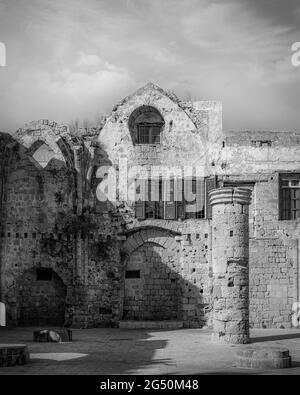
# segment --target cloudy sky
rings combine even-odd
[[[0,130],[12,131],[34,119],[46,118],[61,121],[89,118],[93,121],[99,114],[108,112],[115,103],[141,86],[151,81],[164,88],[173,90],[179,97],[200,100],[221,100],[223,105],[225,129],[244,130],[300,130],[300,68],[293,67],[291,61],[291,47],[294,42],[300,42],[300,2],[296,0],[139,0],[0,0],[0,41],[7,46],[7,66],[0,68]]]

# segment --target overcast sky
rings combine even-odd
[[[0,130],[13,131],[29,121],[44,118],[60,121],[88,118],[95,119],[96,115],[109,111],[116,102],[150,81],[164,88],[173,90],[180,98],[190,97],[196,100],[222,100],[223,106],[224,128],[238,130],[300,130],[300,68],[293,67],[291,61],[291,47],[294,42],[300,42],[300,0],[215,0],[0,0],[0,39],[7,47],[7,67],[0,67]]]

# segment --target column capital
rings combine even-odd
[[[251,189],[243,187],[224,187],[220,188],[214,189],[209,192],[210,203],[211,205],[224,204],[233,204],[235,203],[243,205],[249,205],[251,202],[251,196],[252,192]]]

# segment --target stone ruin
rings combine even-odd
[[[7,325],[71,326],[80,328],[125,325],[129,322],[178,322],[181,327],[213,327],[214,339],[245,343],[248,339],[248,317],[250,327],[287,328],[299,324],[300,263],[299,258],[300,176],[300,132],[235,132],[222,130],[222,103],[210,101],[185,102],[153,84],[148,84],[117,104],[99,128],[79,129],[45,120],[30,123],[19,129],[13,136],[0,132],[0,301],[5,303]],[[114,169],[117,179],[123,180],[120,164],[126,158],[128,170],[136,165],[140,166],[139,188],[147,186],[152,166],[174,167],[181,169],[188,165],[198,169],[197,175],[183,180],[177,174],[173,179],[172,190],[179,194],[189,184],[195,193],[195,201],[132,201],[118,189],[115,200],[100,201],[97,196],[98,186],[107,176],[97,171],[104,166]],[[151,186],[158,193],[166,187],[163,173]]]

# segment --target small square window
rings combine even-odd
[[[140,277],[140,270],[126,270],[125,274],[125,278],[128,279],[139,279]]]
[[[38,268],[37,270],[36,268],[37,281],[51,281],[52,279],[52,273],[53,273],[52,269],[46,268]]]

